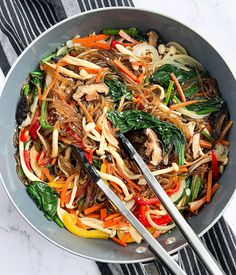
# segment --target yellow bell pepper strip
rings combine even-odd
[[[64,213],[62,216],[62,219],[65,226],[70,232],[80,237],[87,238],[106,239],[107,239],[109,238],[109,234],[102,232],[98,230],[91,230],[83,229],[77,226],[76,225],[77,221],[77,217],[73,216],[72,215],[68,213]]]

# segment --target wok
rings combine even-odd
[[[77,237],[65,229],[61,229],[54,223],[47,220],[37,208],[26,192],[25,188],[18,178],[16,173],[14,156],[15,150],[12,141],[15,129],[15,111],[21,87],[27,77],[29,72],[35,69],[40,59],[47,55],[63,42],[78,34],[83,35],[93,32],[98,32],[105,28],[122,28],[135,26],[142,31],[153,29],[157,31],[165,41],[176,41],[183,45],[191,55],[201,62],[204,66],[218,82],[220,91],[227,102],[230,113],[231,119],[236,121],[236,85],[234,77],[220,55],[199,35],[184,25],[168,17],[149,11],[131,8],[111,8],[87,12],[67,19],[57,24],[38,37],[35,41],[31,43],[18,59],[7,76],[0,100],[0,178],[11,200],[20,213],[31,226],[47,239],[62,248],[77,255],[103,262],[119,262],[125,263],[144,262],[153,259],[153,255],[148,251],[141,253],[135,252],[140,244],[130,244],[127,248],[119,247],[114,242],[95,239],[85,239]],[[236,171],[234,163],[236,162],[236,127],[233,127],[230,133],[230,159],[223,175],[220,179],[220,187],[214,196],[212,202],[204,207],[197,216],[192,217],[189,221],[197,234],[202,235],[219,219],[232,196],[236,186]],[[167,233],[158,238],[162,246],[170,253],[177,251],[187,244],[179,229],[174,229],[171,233]],[[175,237],[175,242],[167,245],[165,241],[170,237]]]

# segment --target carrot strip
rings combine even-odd
[[[57,161],[57,157],[56,157],[52,159],[51,164],[51,165],[55,165],[56,161]]]
[[[103,221],[105,221],[105,219],[107,216],[107,209],[106,208],[102,208],[101,210],[100,208],[100,214],[102,222]]]
[[[116,237],[115,237],[111,238],[111,239],[121,246],[126,247],[127,245],[128,244],[124,242]]]
[[[109,181],[109,185],[110,183],[114,189],[119,193],[122,194],[123,192],[121,188],[115,183],[113,181]],[[108,161],[105,162],[107,168],[107,172],[108,174],[112,174],[113,171],[111,170],[113,170],[111,165],[110,165]]]
[[[121,214],[119,213],[114,213],[116,214],[112,214],[106,217],[105,220],[106,221],[110,220],[119,216],[121,216]]]
[[[126,242],[130,239],[131,235],[130,232],[126,232],[121,240],[124,242]]]
[[[84,210],[84,213],[86,216],[92,213],[93,213],[98,210],[104,207],[104,204],[100,204],[98,205],[94,205]]]
[[[53,182],[54,180],[54,179],[51,175],[48,169],[46,168],[44,168],[43,171],[44,174],[47,178],[49,182]]]
[[[96,219],[100,219],[100,214],[99,214],[92,213],[88,215],[85,217],[95,218]]]
[[[200,140],[199,145],[200,143],[200,147],[208,149],[211,149],[212,148],[212,144],[209,142],[205,140]]]
[[[118,193],[122,194],[123,192],[121,189],[115,182],[109,181],[109,182],[112,186]]]
[[[38,94],[39,101],[43,100],[42,99],[42,95],[40,86],[37,84],[36,86]]]
[[[232,126],[233,125],[233,121],[231,120],[230,120],[222,132],[220,136],[219,140],[223,140],[225,137],[227,133]]]
[[[88,47],[100,49],[107,50],[111,50],[111,46],[108,43],[100,42],[88,41],[90,42],[84,42],[80,43],[82,47],[84,47],[88,48]]]
[[[82,69],[87,70],[85,71],[91,74],[97,74],[99,72],[100,68],[96,69],[98,68],[90,68],[81,66],[79,69],[82,70]]]
[[[225,146],[229,146],[230,144],[230,142],[226,140],[219,140],[221,141],[217,141],[216,143],[220,143]]]
[[[172,79],[173,80],[179,94],[182,101],[185,102],[186,100],[186,99],[180,84],[179,83],[175,75],[173,74],[175,73],[171,73],[170,75]]]
[[[82,103],[79,99],[77,102],[80,107],[84,113],[88,120],[88,121],[93,122],[93,120],[91,116],[84,105]]]
[[[140,61],[134,61],[130,63],[132,64],[130,65],[135,66],[141,66],[144,64]]]
[[[190,100],[188,101],[183,102],[176,104],[174,104],[169,107],[172,111],[173,110],[187,106],[193,104],[200,102],[206,101],[204,100]]]
[[[110,220],[104,222],[103,228],[108,228],[116,225],[120,223],[119,222],[123,219],[122,215],[121,217],[117,217]]]
[[[60,196],[61,202],[60,200],[61,207],[64,207],[66,200],[66,193],[70,184],[73,180],[76,175],[77,174],[73,174],[68,178],[67,179],[62,189],[62,191],[60,195]]]
[[[86,226],[79,220],[81,219],[77,219],[77,221],[76,225],[81,228],[86,229],[90,228]]]
[[[80,38],[74,38],[73,41],[75,43],[81,43],[92,42],[90,41],[94,42],[97,41],[104,40],[108,39],[110,36],[105,34],[99,34],[95,35],[91,35],[86,37]]]
[[[162,231],[156,230],[153,232],[153,237],[156,238],[160,236],[161,232]]]
[[[183,166],[179,166],[179,172],[184,172],[188,171],[187,167]]]
[[[208,174],[207,188],[206,201],[206,202],[210,202],[212,193],[212,170],[210,170]]]
[[[117,59],[115,59],[114,62],[115,66],[125,74],[131,79],[136,82],[137,82],[137,76],[133,74],[130,70]]]
[[[145,74],[146,73],[142,72],[137,79],[137,81],[140,85],[142,83],[145,76]]]
[[[140,192],[142,189],[135,183],[124,174],[116,168],[115,169],[116,173],[121,177],[130,185],[135,189]]]
[[[96,83],[101,82],[101,80],[103,77],[105,73],[108,69],[109,68],[103,68],[99,70],[97,75],[96,78]]]

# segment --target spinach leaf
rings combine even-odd
[[[125,98],[129,100],[131,100],[133,96],[132,94],[125,85],[124,83],[119,80],[115,79],[109,79],[111,80],[106,80],[104,81],[105,83],[109,88],[109,94],[114,101],[118,101],[122,98],[121,97],[125,95]]]
[[[56,214],[58,202],[58,197],[56,192],[50,187],[44,183],[42,182],[34,181],[29,185],[27,187],[27,191],[31,198],[33,199],[37,206],[39,210],[43,211],[45,216],[48,220],[53,220]]]
[[[225,101],[221,98],[217,96],[208,99],[204,97],[200,97],[190,98],[193,100],[206,100],[204,101],[189,105],[187,108],[188,110],[193,111],[200,115],[212,113],[217,112],[220,110],[224,102]]]
[[[193,69],[192,68],[187,71],[179,68],[175,66],[168,64],[166,64],[162,66],[151,76],[151,81],[164,87],[165,88],[167,88],[169,84],[169,80],[171,79],[170,74],[171,73],[173,72],[175,75],[180,84],[181,84],[190,79],[197,76],[196,71]]]
[[[179,164],[182,165],[184,161],[184,156],[185,144],[186,142],[182,131],[172,124],[162,121],[155,117],[145,112],[138,110],[129,110],[124,112],[112,111],[108,112],[108,117],[109,119],[115,127],[119,128],[121,132],[125,133],[131,130],[137,130],[141,129],[152,128],[161,139],[166,150],[173,144],[175,148],[175,152],[179,157]]]

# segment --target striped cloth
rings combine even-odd
[[[103,7],[118,6],[134,6],[131,0],[75,0],[0,0],[0,67],[5,76],[11,66],[23,49],[42,32],[59,21],[67,17],[84,11]],[[227,274],[236,275],[236,240],[234,234],[222,217],[219,222],[202,237],[203,242],[205,243]],[[97,263],[102,275],[147,275],[143,264],[111,264]],[[178,253],[178,260],[181,267],[185,270],[187,274],[202,275],[208,274],[190,247],[186,247]],[[155,262],[156,268],[159,274],[169,274],[169,272],[162,266]]]

